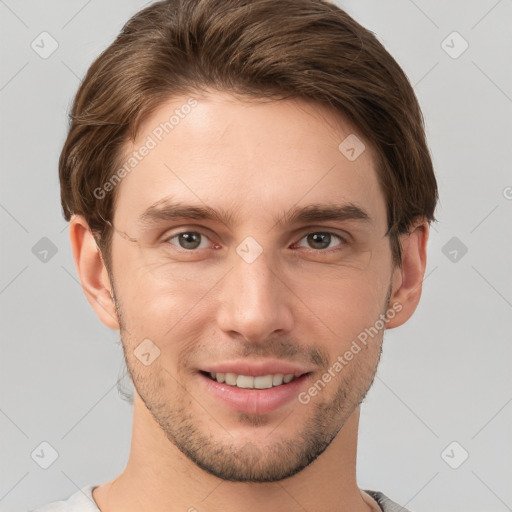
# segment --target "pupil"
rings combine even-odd
[[[184,248],[191,249],[197,248],[199,244],[199,237],[197,233],[185,233],[180,235],[180,242],[184,242],[185,246]],[[315,233],[308,236],[309,240],[314,244],[320,245],[320,248],[324,248],[329,246],[330,240],[331,238],[329,233]]]
[[[180,242],[184,241],[185,245],[184,248],[191,249],[198,247],[199,243],[198,241],[199,237],[197,233],[185,233],[180,235]],[[188,245],[192,243],[192,246]]]
[[[326,233],[314,233],[316,234],[309,235],[314,243],[319,243],[324,245],[321,248],[329,247],[328,246],[330,242],[330,234]],[[325,238],[324,239],[323,243],[321,240],[319,242],[319,237]],[[317,247],[315,248],[320,248],[318,247]]]

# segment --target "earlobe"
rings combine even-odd
[[[390,329],[402,325],[412,316],[420,300],[426,264],[426,252],[429,233],[429,224],[425,219],[413,225],[407,234],[401,235],[400,239],[402,247],[402,265],[394,270],[392,281],[392,290],[389,307],[399,311],[393,318],[389,318],[385,328]]]
[[[82,215],[74,215],[70,221],[70,240],[75,264],[85,295],[101,321],[107,326],[115,330],[119,330],[119,323],[112,295],[112,289],[109,277],[98,247],[86,220]]]

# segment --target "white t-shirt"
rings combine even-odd
[[[65,501],[57,501],[36,509],[30,512],[100,512],[92,496],[92,491],[97,486],[89,485],[81,489],[72,495]],[[392,501],[381,492],[369,490],[363,490],[368,494],[379,504],[383,512],[411,512]]]

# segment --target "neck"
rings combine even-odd
[[[143,510],[158,512],[188,511],[231,512],[242,510],[249,512],[268,511],[291,512],[300,509],[310,512],[370,512],[375,504],[367,495],[363,495],[356,483],[357,434],[359,418],[358,406],[328,448],[312,463],[294,476],[277,482],[263,483],[233,482],[222,480],[206,472],[194,464],[169,441],[135,392],[133,429],[130,456],[125,470],[114,480],[96,488],[92,495],[102,512],[133,512]]]

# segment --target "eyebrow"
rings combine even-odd
[[[183,219],[195,219],[215,221],[225,225],[233,224],[234,212],[228,212],[222,208],[217,210],[207,206],[176,203],[164,198],[147,208],[138,219],[138,224],[143,228],[149,228],[157,225],[162,222]],[[354,203],[338,204],[331,204],[319,203],[300,207],[295,206],[274,219],[274,225],[281,226],[285,224],[300,224],[309,222],[336,221],[358,221],[364,224],[371,224],[372,218],[366,210]]]

